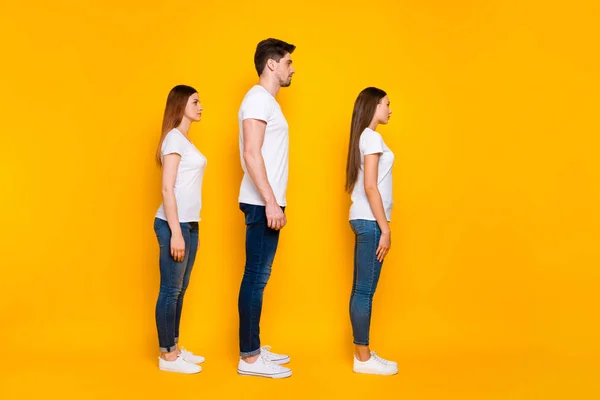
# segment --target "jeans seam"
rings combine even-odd
[[[250,328],[248,331],[248,343],[252,343],[252,333],[254,313],[254,299],[256,287],[256,284],[253,284],[251,293],[250,302]],[[262,265],[265,230],[261,230],[260,248],[259,257],[257,265],[260,266]],[[252,216],[251,220],[254,221],[255,214],[258,208],[256,207],[252,207]],[[253,350],[245,353],[251,353],[257,350]]]
[[[184,290],[184,282],[186,273],[189,266],[190,256],[189,258],[191,239],[191,223],[181,223],[182,230],[182,234],[184,234],[184,241],[185,248],[184,255],[184,261],[186,261],[182,276],[182,279],[180,291],[175,303],[175,322],[173,335],[175,336],[175,331],[179,336],[179,329],[177,317],[179,301],[184,296],[184,292],[187,288],[187,286]],[[186,234],[188,238],[188,243],[185,243]],[[184,233],[184,225],[186,232]]]
[[[372,312],[372,302],[374,295],[374,282],[375,270],[377,259],[377,254],[376,254],[378,246],[377,239],[377,225],[375,224],[373,231],[374,235],[373,240],[374,253],[371,259],[371,276],[369,294],[369,331],[366,333],[368,334],[367,341],[368,343],[370,340],[370,327]]]
[[[356,235],[355,239],[354,260],[353,282],[353,284],[350,301],[350,315],[352,319],[352,310],[353,302],[354,302],[358,276],[358,238]]]
[[[261,233],[261,238],[260,255],[258,263],[259,266],[262,266],[264,251],[265,238],[266,230],[262,230]],[[251,304],[251,313],[252,319],[254,316],[254,301],[252,301]],[[252,300],[254,300],[254,294],[257,286],[253,286],[252,296]],[[260,338],[259,340],[259,349],[260,347]],[[260,275],[259,278],[261,278]],[[267,228],[268,230],[268,225]],[[252,350],[255,351],[257,350]]]
[[[172,256],[169,257],[170,264],[168,269],[169,275],[169,285],[167,291],[166,302],[168,302],[169,295],[168,294],[169,289],[173,287],[174,283],[175,275],[175,264],[176,262]],[[166,324],[167,335],[168,339],[175,336],[174,325],[172,330],[168,329],[170,324]],[[165,320],[168,313],[167,309],[169,307],[166,303],[165,316]],[[173,326],[175,321],[176,315],[176,308],[173,316]],[[176,307],[176,301],[174,306]],[[168,346],[169,348],[172,346]]]

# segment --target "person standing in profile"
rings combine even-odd
[[[270,276],[281,230],[287,223],[285,214],[288,173],[288,124],[276,99],[280,88],[290,86],[294,71],[291,56],[296,46],[273,38],[260,41],[255,52],[254,61],[259,80],[245,95],[238,113],[240,158],[244,173],[239,194],[239,206],[245,217],[246,233],[245,247],[246,251],[245,269],[238,297],[240,358],[238,368],[239,375],[279,378],[289,377],[293,371],[280,365],[290,361],[290,356],[272,353],[269,346],[261,346],[259,325],[261,315],[264,289]]]
[[[394,161],[394,155],[376,130],[379,124],[387,124],[391,115],[389,98],[383,90],[372,87],[363,90],[356,99],[352,116],[349,146],[346,171],[346,191],[351,193],[352,203],[349,214],[350,224],[355,236],[353,284],[350,301],[350,314],[355,346],[353,369],[356,373],[384,375],[395,375],[398,371],[397,363],[383,359],[369,348],[369,339],[372,303],[384,259],[388,253],[391,245],[391,233],[389,224],[393,205],[392,194],[392,168]]]
[[[162,168],[162,192],[163,202],[155,215],[154,228],[160,249],[159,263],[160,269],[160,289],[155,312],[160,351],[159,370],[189,374],[201,372],[201,368],[198,364],[204,361],[203,357],[179,347],[179,330],[184,296],[189,283],[199,243],[199,225],[202,202],[201,198],[202,182],[207,161],[191,141],[188,132],[192,123],[200,121],[202,109],[197,91],[190,86],[178,85],[173,88],[168,95],[156,157],[158,163]]]

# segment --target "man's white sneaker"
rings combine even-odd
[[[163,371],[180,373],[187,374],[193,374],[201,372],[202,368],[199,366],[185,361],[182,357],[178,356],[175,361],[167,361],[160,357],[159,358],[159,369]]]
[[[397,365],[397,362],[389,360],[387,360],[377,355],[375,351],[371,351],[370,353],[372,357],[378,358],[377,359],[385,364],[390,364]]]
[[[290,357],[287,355],[285,355],[274,353],[270,351],[271,347],[272,346],[262,346],[260,350],[261,350],[261,355],[262,355],[267,359],[275,364],[280,365],[285,364],[290,362]]]
[[[356,373],[368,374],[383,375],[394,375],[398,373],[398,368],[397,364],[393,364],[385,363],[386,360],[372,355],[367,361],[363,362],[359,361],[355,356],[354,358],[353,371]]]
[[[291,376],[292,372],[289,368],[283,367],[274,363],[267,359],[264,355],[260,355],[254,363],[247,363],[241,358],[238,365],[238,375],[255,376],[271,378],[285,378]]]
[[[185,349],[185,348],[181,347],[180,352],[180,356],[187,362],[195,364],[199,364],[204,362],[205,358],[201,356],[193,354],[192,352]]]

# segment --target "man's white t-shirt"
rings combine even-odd
[[[178,168],[174,190],[177,206],[179,222],[196,222],[200,221],[200,213],[202,204],[201,199],[201,193],[203,177],[207,162],[206,157],[200,153],[194,145],[178,130],[174,128],[164,138],[161,148],[161,162],[165,155],[176,153],[181,156],[180,162]],[[156,218],[167,220],[164,208],[164,204],[161,204],[156,214]]]
[[[281,207],[286,206],[286,193],[288,178],[288,150],[289,146],[288,131],[288,124],[275,98],[263,87],[255,84],[248,92],[244,98],[238,113],[239,129],[239,143],[241,163],[244,173],[238,199],[240,203],[265,206],[265,203],[248,172],[243,157],[243,119],[256,119],[266,122],[265,136],[261,151],[264,161],[267,177],[277,202]]]
[[[367,220],[376,220],[367,197],[364,186],[364,163],[365,155],[374,154],[380,154],[378,166],[378,177],[377,184],[381,197],[387,220],[391,222],[391,215],[393,203],[392,196],[392,169],[394,161],[394,154],[387,146],[379,133],[367,127],[361,134],[359,143],[361,162],[357,180],[352,193],[351,198],[353,203],[350,209],[350,220],[364,219]]]

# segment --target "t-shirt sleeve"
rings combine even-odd
[[[267,97],[260,93],[256,93],[246,99],[241,106],[241,110],[242,120],[247,119],[255,119],[267,122],[271,113],[271,109],[270,104]]]
[[[175,153],[183,156],[184,153],[187,146],[186,140],[181,135],[176,132],[169,132],[166,136],[163,142],[161,152],[162,156],[166,156],[166,155]]]
[[[373,131],[367,130],[362,133],[360,141],[360,149],[363,154],[364,155],[382,153],[384,152],[383,141],[381,135]]]

